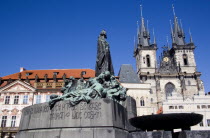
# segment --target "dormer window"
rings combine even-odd
[[[33,73],[27,72],[26,75],[27,76],[31,75]]]
[[[54,75],[58,75],[59,72],[53,72]]]

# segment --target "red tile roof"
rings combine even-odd
[[[25,78],[28,77],[28,79],[35,79],[36,74],[38,75],[39,79],[43,79],[46,73],[49,76],[46,78],[50,79],[48,78],[53,78],[54,72],[57,72],[57,77],[55,78],[62,78],[64,74],[66,74],[66,78],[70,78],[68,77],[73,76],[75,78],[80,78],[81,76],[81,72],[84,71],[86,72],[86,74],[82,76],[85,78],[95,77],[95,71],[91,69],[53,69],[49,70],[24,70],[24,71],[9,75],[2,77],[3,80],[6,80],[11,78],[12,79],[19,79],[19,74],[21,74],[21,79],[27,79]],[[27,76],[27,72],[29,75]]]

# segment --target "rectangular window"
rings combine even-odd
[[[204,121],[200,122],[200,126],[203,127],[203,122]]]
[[[9,104],[10,102],[10,96],[6,96],[5,100],[5,104]]]
[[[1,128],[2,127],[6,127],[7,117],[8,116],[2,116]]]
[[[207,126],[210,126],[210,119],[207,119]]]
[[[18,104],[19,100],[19,96],[15,96],[14,99],[14,104]]]
[[[174,106],[169,106],[169,109],[174,109]]]
[[[46,95],[46,102],[49,102],[50,100],[50,95]]]
[[[183,106],[179,106],[179,109],[184,109],[184,107]]]
[[[23,104],[28,104],[28,95],[24,95],[23,100]]]
[[[36,104],[42,103],[41,102],[41,95],[36,95]]]
[[[208,108],[210,108],[210,105],[208,105]]]
[[[197,105],[197,109],[200,109],[200,105]]]
[[[206,109],[206,105],[202,105],[202,109]]]
[[[11,125],[11,127],[15,127],[16,120],[16,116],[12,116]]]

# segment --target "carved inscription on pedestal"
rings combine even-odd
[[[47,114],[49,114],[50,118],[50,120],[62,120],[67,118],[72,119],[99,119],[102,117],[101,108],[101,102],[92,102],[90,103],[82,102],[76,106],[72,107],[68,102],[60,102],[56,104],[51,111],[50,108],[50,107],[46,104],[38,106],[34,106],[33,108],[28,108],[24,109],[23,114],[25,115],[38,114],[42,113]]]

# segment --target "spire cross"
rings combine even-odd
[[[172,3],[172,7],[174,16],[176,16],[175,11],[174,5]]]
[[[142,5],[140,5],[141,17],[142,18],[143,18],[143,14]]]

